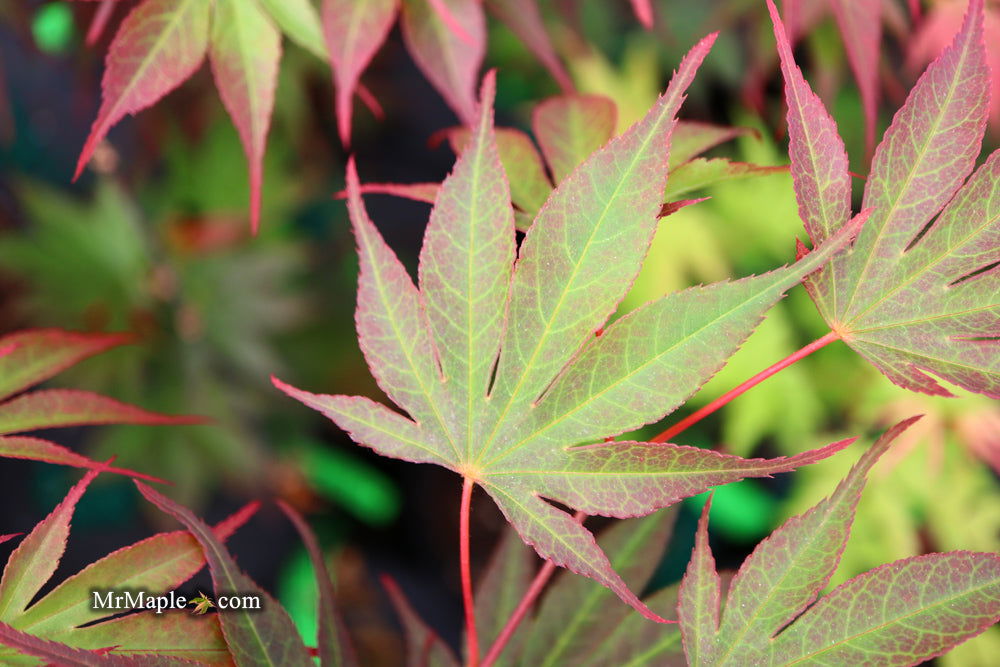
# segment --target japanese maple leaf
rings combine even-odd
[[[62,501],[24,537],[6,561],[0,581],[0,664],[37,664],[24,655],[47,659],[44,664],[189,664],[192,659],[200,664],[225,665],[231,664],[218,617],[196,620],[187,614],[161,614],[151,609],[124,615],[120,608],[95,604],[95,592],[111,595],[122,590],[156,592],[175,590],[202,569],[207,562],[198,541],[186,531],[162,532],[111,552],[39,594],[54,575],[65,552],[73,517],[79,501],[100,470],[91,470],[70,489]],[[256,512],[257,503],[251,503],[208,530],[218,542],[224,542]]]
[[[687,663],[693,667],[760,665],[916,665],[943,653],[994,625],[1000,617],[1000,554],[963,551],[930,554],[894,561],[853,578],[820,598],[820,594],[838,567],[867,475],[895,437],[920,417],[913,417],[890,428],[861,458],[831,495],[806,512],[789,519],[755,548],[734,577],[724,597],[707,533],[710,503],[706,504],[699,523],[693,553],[679,591],[678,613]]]
[[[784,471],[824,457],[844,446],[844,442],[789,458],[748,460],[695,448],[639,442],[605,442],[609,438],[662,418],[711,377],[753,329],[769,305],[848,242],[854,233],[846,227],[796,265],[748,279],[705,286],[665,296],[604,327],[638,272],[657,225],[666,180],[671,132],[685,91],[714,40],[714,34],[698,43],[683,61],[666,92],[642,120],[589,157],[553,190],[517,249],[510,193],[495,143],[492,117],[493,75],[485,79],[476,127],[454,170],[439,191],[425,235],[417,288],[365,213],[353,164],[348,165],[348,203],[361,265],[356,322],[360,344],[377,383],[406,416],[363,397],[315,395],[274,380],[287,393],[331,418],[359,443],[396,458],[441,465],[484,487],[522,537],[544,557],[603,583],[650,618],[656,618],[625,585],[587,530],[543,497],[588,513],[622,517],[646,514],[717,484]]]
[[[1000,162],[1000,151],[994,152],[969,179],[980,150],[988,113],[990,77],[983,40],[983,0],[972,0],[961,29],[949,47],[924,72],[877,147],[864,193],[863,206],[874,211],[852,248],[806,282],[811,296],[833,331],[897,385],[930,394],[951,395],[929,373],[973,391],[1000,398]],[[792,173],[801,216],[814,243],[820,243],[850,217],[851,186],[846,152],[832,120],[795,65],[781,21],[769,0],[786,83]]]

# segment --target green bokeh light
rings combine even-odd
[[[304,441],[300,444],[298,461],[309,482],[319,494],[338,504],[365,522],[376,525],[383,525],[391,521],[397,516],[401,503],[398,492],[393,483],[376,469],[349,453],[329,448],[322,444]]]
[[[770,530],[777,508],[777,501],[753,480],[748,479],[740,482],[723,485],[715,489],[710,521],[713,530],[717,530],[728,538],[738,542],[749,542],[761,538]],[[708,496],[707,492],[691,499],[691,504],[700,512]]]
[[[32,32],[37,46],[41,51],[49,53],[59,53],[65,51],[71,43],[75,30],[73,14],[69,4],[65,2],[51,2],[40,7],[34,17],[32,24]]]

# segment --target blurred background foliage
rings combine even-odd
[[[82,41],[96,3],[0,0],[0,333],[36,326],[135,333],[137,343],[88,361],[58,380],[167,412],[209,415],[211,426],[69,430],[61,441],[96,457],[118,454],[120,464],[172,479],[177,497],[214,519],[247,498],[282,496],[307,513],[334,561],[347,616],[369,664],[394,664],[403,645],[372,574],[386,571],[402,583],[418,611],[450,641],[457,644],[459,615],[456,543],[458,483],[443,470],[381,459],[271,388],[270,373],[310,390],[382,397],[365,367],[352,330],[357,262],[343,204],[330,196],[342,187],[345,153],[337,139],[327,66],[293,44],[286,44],[266,162],[262,233],[250,238],[245,209],[248,193],[243,153],[204,68],[190,83],[113,131],[80,183],[69,184],[73,166],[99,99],[102,59],[111,31],[91,50]],[[965,395],[949,400],[917,396],[897,389],[841,344],[832,345],[779,374],[680,436],[677,441],[752,456],[796,453],[850,435],[863,436],[853,451],[773,480],[752,480],[718,489],[712,510],[720,566],[734,566],[779,522],[828,494],[875,432],[916,412],[927,415],[877,468],[861,502],[852,538],[832,585],[889,560],[930,551],[954,549],[997,550],[1000,539],[1000,408],[995,401]],[[658,1],[654,30],[643,31],[622,1],[541,2],[551,34],[579,90],[613,98],[622,130],[649,107],[687,46],[710,29],[723,31],[684,108],[683,117],[755,129],[710,154],[763,165],[785,165],[781,87],[763,3],[755,0]],[[669,290],[761,272],[792,260],[801,226],[787,172],[713,185],[694,194],[711,198],[665,218],[623,312]],[[427,138],[457,121],[404,54],[397,28],[364,79],[387,112],[381,123],[359,107],[353,148],[364,181],[411,182],[441,180],[454,160],[447,148],[429,148]],[[309,640],[315,636],[312,574],[307,558],[274,512],[266,512],[238,534],[233,547],[245,569],[280,595]],[[826,331],[803,289],[779,304],[729,364],[673,417],[639,432],[647,437]],[[804,36],[796,53],[839,124],[861,184],[866,168],[862,111],[838,33],[827,16]],[[498,122],[528,131],[532,107],[559,88],[509,29],[490,18],[487,66],[499,67]],[[83,503],[68,571],[155,524],[121,480],[104,480]],[[37,464],[5,462],[0,469],[3,516],[0,533],[23,530],[62,496],[69,472]],[[915,78],[905,52],[908,20],[903,3],[888,0],[879,136]],[[405,263],[413,269],[428,211],[427,205],[379,196],[368,198],[372,216]],[[690,551],[699,498],[686,502],[657,582],[677,581]],[[496,511],[483,501],[475,506],[474,556],[481,567],[504,522]],[[939,661],[949,665],[987,664],[1000,650],[995,629]]]

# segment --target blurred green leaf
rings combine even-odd
[[[319,494],[350,512],[366,523],[377,525],[385,525],[394,519],[400,511],[401,500],[398,491],[393,483],[376,469],[354,455],[302,437],[296,441],[297,451],[296,458],[299,466],[309,482]]]

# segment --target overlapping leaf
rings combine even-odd
[[[568,575],[559,576],[546,590],[538,608],[519,625],[493,665],[543,666],[568,664],[579,665],[683,665],[683,652],[679,630],[676,625],[665,626],[652,623],[617,603],[610,591],[592,581]],[[598,543],[629,584],[638,591],[645,587],[658,563],[672,532],[674,516],[672,511],[663,511],[638,519],[619,522],[598,534]],[[512,529],[504,536],[477,591],[477,622],[480,629],[499,626],[489,621],[502,620],[509,615],[528,588],[530,575],[527,560],[531,556]],[[672,586],[646,596],[644,603],[657,614],[670,617],[676,608],[677,586]],[[491,610],[491,604],[496,604],[501,611]],[[488,638],[496,633],[487,632],[482,635]]]
[[[513,529],[507,528],[492,556],[488,568],[476,586],[475,614],[480,641],[488,647],[497,639],[531,585],[534,564],[537,560],[529,547],[525,545]],[[512,664],[512,657],[519,655],[528,630],[518,627],[494,665]]]
[[[443,96],[464,124],[470,125],[475,122],[475,84],[485,51],[486,34],[484,14],[480,3],[461,0],[439,0],[447,9],[464,34],[459,34],[444,21],[441,12],[435,10],[430,0],[403,0],[402,32],[410,53],[427,78]]]
[[[496,128],[495,136],[499,157],[509,181],[511,201],[515,209],[515,225],[518,230],[526,232],[554,187],[546,170],[558,184],[592,153],[602,147],[614,136],[618,108],[611,99],[597,95],[568,94],[547,99],[538,105],[533,114],[533,130],[541,148],[540,152],[528,135],[515,128]],[[673,132],[667,184],[661,216],[668,215],[679,207],[674,205],[680,197],[722,181],[752,177],[787,170],[784,166],[766,166],[732,161],[726,158],[705,159],[697,157],[717,145],[749,132],[746,128],[727,127],[692,121],[678,121]],[[361,193],[385,194],[433,204],[439,188],[437,183],[366,183],[361,186]],[[469,128],[459,127],[443,131],[456,155],[460,155],[469,142]],[[337,197],[347,197],[342,191]]]
[[[324,0],[322,7],[323,31],[331,60],[336,90],[336,112],[341,141],[345,146],[350,144],[352,108],[354,94],[362,73],[385,39],[398,11],[398,0]]]
[[[211,28],[210,46],[208,52],[217,88],[224,104],[238,131],[249,163],[250,205],[251,228],[255,233],[259,225],[265,146],[274,102],[281,51],[280,32],[257,3],[240,0],[215,0]]]
[[[546,592],[537,614],[522,632],[527,635],[520,664],[550,667],[554,665],[581,664],[606,645],[617,627],[635,614],[621,605],[612,605],[612,592],[584,578],[562,575]],[[665,510],[639,519],[619,522],[600,534],[598,544],[607,553],[612,564],[633,590],[641,591],[649,580],[665,549],[673,530],[675,515],[673,511]],[[658,637],[677,630],[647,623],[656,629]],[[641,652],[649,647],[631,645],[620,649]],[[673,608],[657,608],[656,613],[672,614]]]
[[[90,392],[74,390],[45,390],[18,394],[33,385],[45,380],[86,358],[128,341],[128,336],[109,334],[84,334],[52,329],[43,329],[18,332],[0,338],[0,423],[0,457],[21,458],[119,473],[154,481],[162,481],[149,476],[97,462],[54,443],[35,437],[13,434],[55,427],[97,424],[188,424],[201,422],[199,418],[165,415],[152,412]]]
[[[569,93],[573,90],[573,85],[568,73],[557,55],[544,25],[537,0],[486,0],[485,4],[491,12],[507,25],[522,42],[534,53],[541,63],[545,66],[564,92]]]
[[[944,652],[1000,620],[1000,555],[984,553],[956,552],[923,556],[899,561],[857,577],[815,601],[837,566],[867,474],[896,436],[918,418],[911,418],[893,427],[869,449],[831,496],[804,514],[789,520],[756,548],[741,567],[720,610],[720,585],[707,539],[707,504],[700,522],[695,548],[680,590],[679,613],[685,650],[690,665],[807,664],[854,664],[913,665]]]
[[[994,152],[970,178],[985,129],[989,97],[989,74],[983,42],[983,1],[971,0],[963,26],[952,43],[921,77],[877,148],[865,189],[863,206],[873,209],[872,217],[849,253],[835,259],[808,283],[814,301],[833,330],[892,381],[911,390],[940,395],[950,395],[929,373],[972,391],[1000,397],[1000,269],[997,262],[1000,239],[1000,153]],[[835,125],[796,68],[781,22],[771,4],[787,88],[793,178],[802,216],[813,242],[820,242],[850,216],[850,186],[846,155]]]
[[[77,163],[75,177],[79,176],[108,131],[122,118],[148,108],[191,76],[208,54],[220,96],[239,133],[249,164],[251,226],[256,231],[260,216],[263,156],[273,107],[281,51],[280,32],[322,59],[330,59],[336,87],[336,108],[339,130],[345,145],[349,142],[353,99],[356,92],[375,104],[369,93],[359,86],[360,76],[384,41],[398,12],[399,0],[324,0],[321,17],[308,0],[143,0],[123,20],[108,50],[102,85],[102,105]],[[450,30],[426,0],[409,0],[403,30],[415,59],[464,121],[470,121],[474,100],[474,84],[485,47],[485,28],[481,3],[452,0],[443,3],[464,31],[464,40]]]
[[[487,77],[473,138],[438,193],[421,254],[419,291],[366,215],[353,166],[348,169],[349,206],[361,260],[357,320],[359,342],[377,382],[405,416],[362,397],[315,395],[275,381],[287,393],[329,416],[358,442],[393,457],[440,464],[482,485],[517,530],[543,557],[606,584],[622,598],[654,619],[611,566],[589,532],[542,497],[594,514],[625,517],[646,514],[717,484],[785,471],[829,455],[847,443],[838,443],[788,459],[748,460],[692,448],[636,442],[601,442],[668,414],[718,370],[782,294],[847,244],[855,231],[846,227],[795,265],[749,279],[699,288],[663,297],[621,319],[597,336],[634,279],[654,233],[667,177],[670,136],[684,92],[715,38],[701,41],[683,61],[669,87],[645,118],[587,159],[551,193],[520,246],[515,270],[513,209],[492,129],[493,77]]]
[[[240,570],[232,556],[211,529],[189,510],[140,482],[135,483],[144,497],[163,511],[181,522],[199,544],[209,568],[217,595],[227,594],[256,595],[262,601],[260,610],[235,609],[220,616],[220,625],[231,655],[236,665],[277,665],[306,666],[314,664],[287,612],[269,595]]]
[[[403,627],[406,640],[407,667],[455,667],[459,664],[452,652],[432,628],[428,627],[412,607],[394,580],[386,576],[382,576],[382,585],[388,594]]]
[[[141,656],[146,665],[154,652],[168,665],[172,659],[195,660],[209,664],[229,664],[229,658],[216,616],[194,620],[184,612],[159,617],[152,611],[114,618],[119,610],[93,608],[93,591],[120,590],[161,592],[176,589],[206,564],[198,543],[186,532],[162,533],[123,548],[95,562],[64,581],[34,603],[29,604],[53,574],[65,550],[71,520],[79,500],[99,470],[89,471],[50,515],[34,527],[9,558],[0,583],[0,621],[4,626],[0,638],[0,659],[6,664],[34,664],[33,660],[14,655],[18,651],[62,664],[98,664],[97,649],[103,649],[105,662],[131,664],[128,658]],[[211,529],[216,538],[224,541],[257,510],[252,503]]]
[[[357,664],[352,645],[343,622],[336,608],[332,581],[317,540],[305,521],[292,507],[279,500],[279,506],[292,522],[306,547],[317,580],[318,600],[318,652],[321,667],[338,667],[342,665],[349,667]]]

